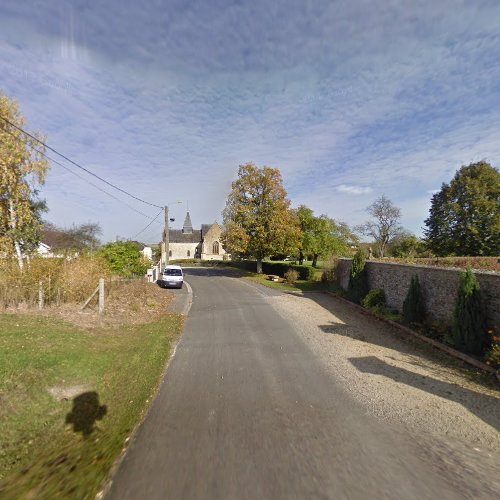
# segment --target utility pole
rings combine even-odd
[[[165,258],[164,263],[166,267],[169,263],[169,217],[168,206],[165,206],[165,235],[164,240],[165,254]]]

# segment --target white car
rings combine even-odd
[[[176,288],[182,288],[183,284],[183,272],[181,267],[177,265],[167,265],[163,271],[161,277],[158,281],[159,287]]]

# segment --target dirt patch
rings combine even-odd
[[[74,385],[67,387],[61,387],[57,386],[49,389],[49,393],[57,400],[67,400],[72,399],[76,396],[85,392],[90,391],[90,386],[86,385]]]
[[[87,329],[109,327],[116,327],[133,324],[137,325],[147,323],[156,320],[167,311],[170,303],[174,297],[172,293],[159,287],[155,284],[140,280],[131,281],[107,281],[105,287],[106,292],[105,301],[105,314],[98,314],[96,297],[83,312],[81,304],[68,304],[54,305],[47,307],[41,311],[35,308],[22,307],[6,311],[11,312],[43,315],[60,318],[68,322]]]

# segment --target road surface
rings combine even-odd
[[[158,395],[119,467],[107,495],[108,499],[304,499],[308,498],[355,499],[373,498],[418,499],[488,498],[488,493],[471,489],[447,467],[446,459],[417,444],[402,426],[382,421],[367,413],[336,378],[328,373],[306,344],[293,323],[277,313],[269,303],[268,296],[279,292],[236,279],[219,270],[194,269],[186,271],[186,278],[193,290],[193,304],[186,323],[185,331]]]

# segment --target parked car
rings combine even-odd
[[[183,273],[182,268],[178,265],[167,265],[161,274],[161,278],[158,281],[159,286],[165,288],[182,288],[183,284]]]

